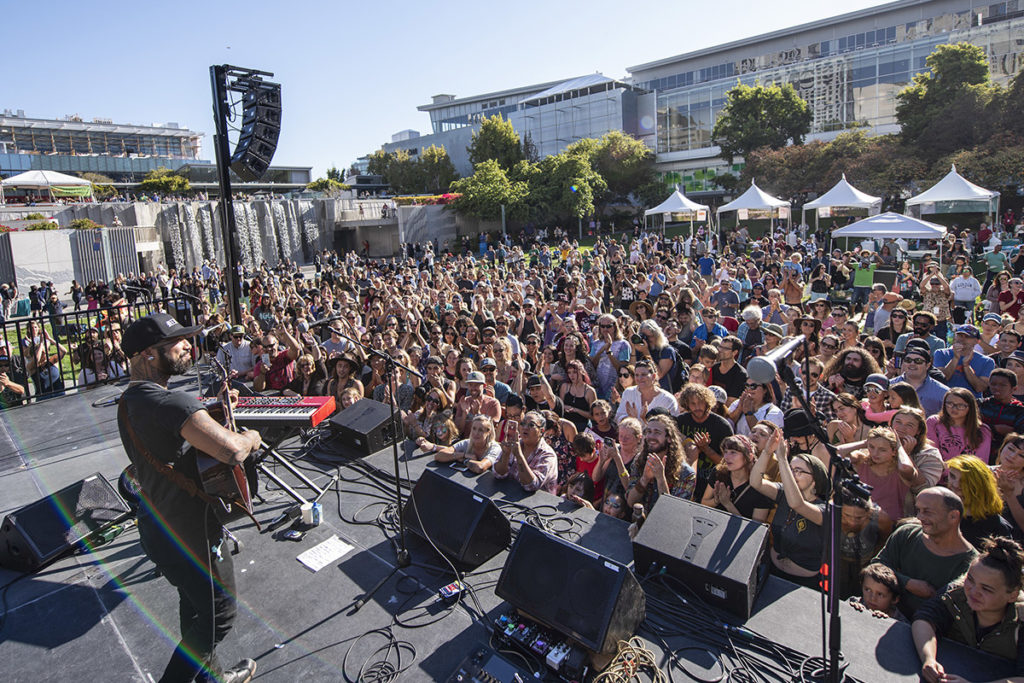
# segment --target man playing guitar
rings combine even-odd
[[[256,663],[247,658],[231,669],[223,670],[217,662],[215,648],[229,632],[236,613],[235,581],[231,554],[223,546],[224,530],[217,517],[216,502],[201,491],[196,450],[229,465],[239,465],[260,448],[261,436],[255,431],[234,432],[215,421],[196,397],[167,389],[169,377],[184,374],[192,364],[189,339],[200,327],[184,327],[168,314],[155,313],[134,322],[124,333],[121,345],[131,364],[131,382],[120,399],[118,421],[122,443],[136,469],[141,490],[138,523],[141,543],[146,553],[179,593],[181,639],[159,681],[217,680],[227,683],[246,683],[254,676]]]

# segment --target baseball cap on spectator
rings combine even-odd
[[[485,379],[483,373],[476,371],[471,371],[467,376],[465,382],[468,384],[472,384],[476,383],[481,384],[485,383]]]
[[[994,313],[989,313],[982,318],[982,322],[996,322],[998,325],[1004,323],[1001,315]]]
[[[527,381],[527,388],[531,388],[537,386],[542,386],[543,382],[540,376],[536,375],[532,375]]]
[[[245,328],[240,325],[235,325],[230,328],[230,335],[245,335]]]
[[[955,334],[963,334],[978,340],[982,337],[977,327],[967,324],[959,325],[955,330]]]
[[[626,317],[629,315],[622,309],[617,307],[612,313],[613,317],[620,318]]]
[[[764,287],[763,283],[762,283],[758,281],[754,281],[751,286],[752,290],[755,289],[759,289],[757,288],[763,289]]]
[[[922,357],[928,362],[932,362],[932,355],[929,349],[923,348],[915,345],[914,347],[908,346],[905,352],[904,357],[915,355]]]
[[[865,389],[872,386],[885,391],[889,389],[889,381],[887,377],[880,373],[873,373],[867,377],[864,385]]]
[[[709,389],[716,399],[719,404],[724,404],[727,402],[728,398],[727,394],[724,388],[716,385],[712,385]]]
[[[496,362],[493,358],[489,358],[485,357],[480,360],[479,365],[481,369],[488,367],[496,367]]]
[[[124,333],[120,346],[128,358],[154,345],[166,340],[191,336],[197,333],[202,327],[201,325],[186,327],[182,326],[176,319],[166,313],[155,313],[139,319],[132,323]]]
[[[923,350],[931,351],[930,346],[926,340],[920,339],[914,339],[908,340],[905,351],[909,350],[912,348],[917,348]]]
[[[1024,364],[1024,351],[1018,350],[1014,350],[1010,355],[1007,360],[1014,360]]]

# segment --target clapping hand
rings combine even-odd
[[[706,448],[710,447],[711,439],[710,433],[705,431],[699,431],[694,434],[692,438],[698,449],[702,451]]]

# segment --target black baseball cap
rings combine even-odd
[[[201,329],[200,325],[185,327],[170,315],[163,313],[154,313],[132,323],[124,333],[121,342],[121,348],[129,358],[153,345],[169,339],[193,336]]]

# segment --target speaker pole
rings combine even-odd
[[[230,112],[228,98],[227,73],[234,68],[227,65],[215,65],[210,67],[211,83],[213,94],[215,130],[214,143],[221,199],[220,205],[222,238],[225,255],[225,267],[224,272],[228,308],[232,324],[238,325],[242,323],[241,310],[241,292],[238,269],[239,250],[236,237],[237,233],[236,220],[233,206],[231,182],[229,174],[229,159],[227,125],[227,118]]]
[[[392,442],[395,488],[395,496],[398,518],[398,540],[395,547],[397,565],[395,570],[409,566],[411,561],[406,542],[406,526],[404,518],[404,506],[401,482],[398,448],[398,442],[404,435],[400,422],[396,422],[395,406],[397,395],[397,369],[401,369],[422,379],[423,375],[419,371],[400,363],[389,355],[364,344],[342,332],[337,332],[339,336],[362,349],[370,355],[379,357],[384,360],[388,386],[391,395],[389,402],[391,427],[398,430]],[[381,582],[360,600],[364,602],[387,581]]]

